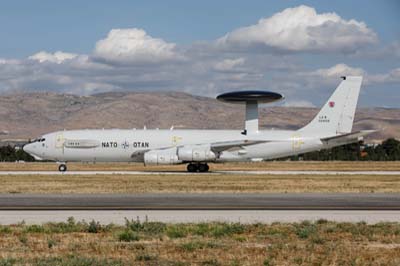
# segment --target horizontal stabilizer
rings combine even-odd
[[[333,145],[333,146],[349,144],[363,140],[363,137],[369,134],[376,132],[378,130],[365,130],[361,131],[345,134],[332,137],[324,138],[321,139],[322,142],[327,145]]]

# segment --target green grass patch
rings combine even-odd
[[[121,242],[130,242],[139,241],[139,235],[135,232],[131,230],[127,229],[122,232],[118,234],[118,240]]]
[[[126,228],[141,234],[152,236],[155,236],[163,234],[166,230],[168,226],[164,223],[158,222],[143,222],[125,219],[125,224]]]
[[[18,260],[14,258],[0,258],[0,266],[11,266],[16,265],[17,262],[18,264]]]
[[[122,261],[123,260],[112,259],[90,258],[86,257],[72,256],[68,256],[66,257],[60,257],[40,258],[34,259],[32,264],[38,266],[122,266],[127,264]]]
[[[184,243],[180,245],[181,250],[188,252],[192,252],[196,250],[201,249],[210,248],[210,247],[209,243],[205,242],[197,241],[192,241],[190,242]]]
[[[74,218],[70,217],[66,222],[61,222],[53,223],[55,222],[47,223],[40,225],[28,225],[22,224],[24,233],[45,233],[49,234],[60,233],[86,232],[91,233],[107,232],[111,230],[115,225],[111,224],[104,226],[97,222],[93,220],[89,223],[82,221],[76,222]]]
[[[171,225],[167,227],[166,234],[169,238],[182,238],[187,236],[188,234],[187,226],[175,225]]]
[[[4,226],[0,225],[0,234],[7,234],[12,233],[12,230],[10,226]]]
[[[316,224],[310,223],[309,221],[305,221],[300,224],[297,224],[296,227],[296,235],[301,239],[306,239],[317,232],[317,228]]]
[[[145,254],[137,254],[135,260],[138,261],[145,261],[143,262],[155,261],[159,258],[158,257],[157,255]]]

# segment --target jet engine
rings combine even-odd
[[[182,163],[182,161],[178,159],[177,153],[176,152],[176,148],[171,148],[173,149],[158,150],[154,150],[144,153],[144,163],[147,164],[157,164],[169,165]]]
[[[196,145],[192,146],[185,146],[178,148],[178,156],[179,160],[183,161],[196,162],[200,162],[215,161],[216,157],[216,154],[212,151],[211,150],[209,145]]]

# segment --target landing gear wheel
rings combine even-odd
[[[190,172],[197,172],[198,168],[196,164],[193,164],[191,163],[187,165],[187,171]]]
[[[210,169],[209,168],[208,164],[199,164],[198,167],[199,172],[206,172]]]
[[[67,166],[64,164],[60,164],[58,168],[60,172],[64,172],[67,171]]]

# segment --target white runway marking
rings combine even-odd
[[[371,224],[382,222],[400,222],[400,211],[301,211],[237,211],[222,210],[196,211],[144,211],[140,210],[124,211],[115,211],[111,210],[109,211],[0,211],[0,224],[15,224],[24,221],[28,224],[39,224],[49,222],[65,222],[69,217],[73,217],[77,220],[91,221],[93,219],[103,224],[107,224],[112,223],[121,225],[125,225],[125,218],[143,221],[156,221],[168,223],[189,223],[210,222],[214,221],[221,222],[259,223],[287,222],[315,221],[319,219],[325,219],[330,221],[343,222],[365,222]]]
[[[159,172],[143,171],[69,171],[65,172],[53,171],[0,171],[0,175],[111,175],[166,175],[183,175],[192,174],[194,173],[180,172],[163,172],[157,171]]]
[[[233,175],[235,174],[240,175],[246,174],[255,175],[378,175],[387,175],[400,176],[400,171],[262,171],[256,170],[258,171],[213,171],[206,173],[190,173],[186,172],[170,171],[69,171],[65,172],[53,171],[0,171],[0,176],[3,175],[111,175],[177,175],[203,175],[207,174],[220,175],[226,174]]]
[[[400,175],[400,171],[221,171],[221,173],[228,174],[244,174],[265,175]]]

